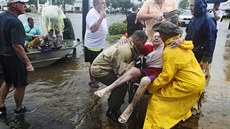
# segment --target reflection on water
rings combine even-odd
[[[10,127],[10,128],[21,129],[28,129],[30,126],[29,122],[28,124],[26,120],[25,121],[25,116],[23,115],[19,115],[21,116],[13,116],[15,117],[11,116],[12,117],[7,116],[3,118],[1,118],[0,122],[5,123],[6,123],[5,126],[5,128]],[[1,129],[3,129],[2,127]]]

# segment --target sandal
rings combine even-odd
[[[126,123],[131,115],[133,111],[133,109],[128,113],[127,113],[124,111],[120,116],[118,119],[119,122],[122,123]]]
[[[92,88],[99,88],[98,82],[92,82],[88,83],[88,85]]]
[[[103,97],[104,98],[109,98],[109,97],[111,93],[112,92],[106,91],[108,90],[104,88],[104,89],[99,90],[94,92],[94,96],[95,95],[101,98]]]

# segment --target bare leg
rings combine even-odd
[[[55,29],[55,34],[56,36],[60,36],[60,31],[59,31]]]
[[[146,76],[142,78],[139,86],[136,92],[132,101],[127,107],[121,115],[118,120],[121,123],[125,123],[127,122],[129,118],[132,113],[133,109],[136,104],[144,94],[148,87],[151,82],[150,78]]]
[[[57,48],[61,47],[62,41],[62,37],[60,33],[60,31],[56,30],[55,29],[56,41],[55,40],[54,44]]]
[[[104,97],[102,96],[106,95],[108,96],[111,92],[113,89],[126,82],[134,78],[136,78],[140,76],[141,74],[140,70],[138,68],[134,67],[133,67],[124,74],[120,77],[114,82],[110,85],[103,89],[96,91],[94,94],[100,97]]]
[[[16,109],[17,111],[21,109],[24,96],[25,92],[25,87],[21,87],[19,88],[15,88],[14,97],[16,105]]]
[[[5,100],[10,88],[10,84],[8,84],[4,81],[0,88],[0,107],[3,107],[4,105]]]
[[[48,42],[52,49],[53,46],[54,48],[54,42],[53,31],[55,30],[51,29],[48,31]]]

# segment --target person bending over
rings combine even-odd
[[[139,87],[138,88],[131,103],[130,103],[118,119],[119,123],[123,123],[127,122],[136,104],[144,94],[146,90],[149,85],[158,75],[161,72],[162,68],[162,54],[164,46],[164,45],[160,37],[158,32],[157,32],[153,34],[152,42],[147,42],[144,47],[144,53],[146,54],[145,58],[146,58],[146,67],[142,69],[136,68],[138,67],[133,67],[120,77],[117,80],[107,87],[103,89],[96,91],[94,94],[100,97],[106,96],[110,95],[111,91],[122,84],[127,82],[133,79],[135,79],[141,76],[142,76]]]

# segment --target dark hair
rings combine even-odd
[[[220,1],[219,3],[218,1],[213,4],[215,5],[220,5]]]
[[[148,38],[145,32],[141,30],[136,30],[131,36],[131,38],[141,40],[149,39]]]
[[[31,22],[35,21],[32,19],[34,18],[29,17],[27,20],[28,23]]]
[[[132,11],[137,11],[138,9],[138,7],[137,6],[133,6],[132,9]]]

